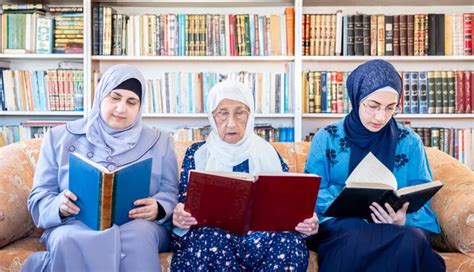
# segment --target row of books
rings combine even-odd
[[[411,72],[400,72],[403,82],[403,94],[400,98],[400,112],[407,114],[435,114],[474,113],[474,71],[433,71]],[[347,113],[352,109],[348,97],[345,82],[348,76],[349,72],[319,71],[309,71],[303,73],[303,92],[302,96],[303,100],[303,112],[308,113]]]
[[[42,121],[30,121],[22,122],[21,125],[8,125],[0,126],[0,142],[6,145],[17,142],[37,138],[42,138],[52,127],[66,123],[63,121],[58,121],[56,120],[46,121],[40,120]]]
[[[94,55],[170,56],[265,56],[294,55],[294,8],[287,8],[284,15],[230,14],[183,14],[133,15],[117,14],[112,7],[92,6],[93,38],[92,46]]]
[[[470,128],[457,129],[453,128],[423,128],[419,127],[417,128],[413,128],[416,133],[420,136],[425,146],[436,148],[448,154],[457,159],[471,169],[474,170],[474,129]]]
[[[71,69],[55,69],[30,71],[24,70],[9,70],[0,68],[0,111],[83,111],[84,83],[83,70]]]
[[[211,88],[217,83],[227,79],[234,79],[247,84],[253,93],[255,101],[255,109],[256,113],[293,113],[293,97],[291,85],[291,73],[278,73],[266,72],[258,73],[241,71],[235,73],[193,72],[166,72],[159,75],[154,79],[148,79],[146,84],[145,113],[203,113],[208,112],[206,101]]]
[[[342,10],[332,14],[303,14],[303,55],[332,56],[336,55],[351,56],[415,56],[438,55],[472,55],[472,22],[474,13],[452,14],[403,14],[399,15],[369,14],[342,15]]]
[[[46,13],[46,6],[41,4],[33,4],[31,5],[19,5],[15,8],[11,4],[7,9],[3,9],[3,14],[0,14],[0,27],[1,31],[0,40],[0,52],[7,53],[36,53],[40,54],[61,53],[83,53],[83,12],[82,7],[50,7],[49,12]]]

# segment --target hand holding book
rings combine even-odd
[[[388,202],[384,204],[384,208],[376,202],[373,202],[369,207],[372,212],[371,217],[374,223],[394,224],[403,226],[406,222],[406,214],[409,206],[409,202],[405,202],[401,208],[395,211]]]
[[[75,202],[77,200],[77,196],[69,190],[67,189],[65,190],[64,190],[61,196],[59,211],[61,217],[67,217],[71,215],[76,215],[80,212],[80,208],[74,204],[74,200]]]

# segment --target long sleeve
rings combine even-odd
[[[408,165],[406,165],[406,169],[408,169],[407,176],[407,186],[415,185],[430,182],[432,181],[432,175],[426,153],[420,139],[416,136],[415,136],[411,146],[408,161]],[[407,214],[407,218],[406,225],[418,227],[425,229],[434,233],[439,233],[440,229],[435,215],[430,206],[431,201],[430,199],[419,211]]]
[[[336,190],[335,186],[330,186],[330,182],[329,179],[330,175],[329,164],[325,155],[322,148],[322,144],[320,140],[323,134],[318,133],[313,139],[307,158],[305,169],[305,173],[315,174],[321,177],[321,182],[316,205],[315,210],[321,223],[330,218],[324,217],[323,218],[322,214],[332,202],[335,198],[340,192],[340,190]]]
[[[159,191],[153,196],[159,203],[162,207],[166,214],[165,217],[160,219],[157,223],[162,223],[168,220],[171,216],[174,208],[178,202],[177,196],[178,192],[178,179],[177,175],[178,171],[177,166],[177,161],[174,146],[173,140],[170,136],[167,141],[166,150],[163,156],[162,163],[162,168],[161,183],[159,187]]]
[[[39,158],[36,167],[32,189],[28,198],[28,208],[32,216],[34,222],[37,227],[47,229],[61,224],[61,219],[59,213],[59,209],[61,197],[58,180],[58,172],[59,166],[56,160],[56,154],[53,138],[54,129],[46,134],[42,144]]]

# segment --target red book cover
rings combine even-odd
[[[472,107],[473,99],[472,84],[471,86],[472,81],[471,76],[471,72],[469,71],[465,71],[464,74],[464,84],[465,104],[465,113],[471,113],[473,109]]]
[[[260,174],[255,177],[245,173],[211,172],[192,170],[190,173],[185,210],[191,213],[199,223],[195,226],[210,226],[220,228],[231,232],[244,234],[250,230],[255,231],[293,231],[297,224],[308,218],[312,217],[315,206],[320,184],[320,177],[308,174],[286,173],[278,173]]]
[[[459,70],[456,74],[456,107],[457,105],[456,113],[465,113],[465,102],[464,83],[464,72]]]
[[[474,113],[474,71],[470,71],[470,101],[471,113]]]
[[[464,55],[472,55],[472,33],[473,35],[472,22],[474,13],[464,13],[463,16],[463,24],[464,44]]]

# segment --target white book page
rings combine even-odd
[[[396,191],[398,187],[395,177],[391,171],[370,152],[369,152],[363,160],[359,163],[346,180],[346,184],[350,184],[352,182],[375,183],[380,183],[388,185]]]

